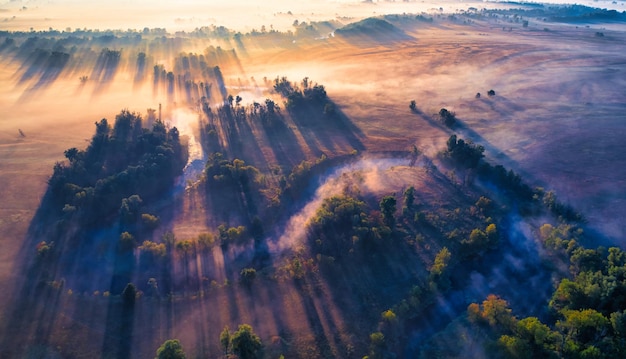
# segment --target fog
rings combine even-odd
[[[305,21],[314,21],[327,20],[337,17],[361,17],[387,13],[418,12],[440,7],[440,2],[415,3],[411,4],[401,3],[395,4],[391,3],[363,4],[357,1],[323,0],[300,2],[277,0],[261,3],[255,1],[243,0],[226,2],[193,0],[179,1],[155,1],[139,0],[131,1],[116,0],[103,3],[95,1],[15,1],[5,3],[3,7],[10,10],[3,13],[5,29],[27,31],[31,28],[38,30],[46,30],[50,27],[61,30],[68,28],[119,29],[165,28],[170,31],[188,31],[198,27],[214,24],[242,31],[259,30],[264,25],[282,31],[289,30],[294,20]],[[454,3],[456,9],[467,5]]]
[[[412,184],[405,183],[394,171],[394,167],[408,167],[409,163],[408,159],[365,158],[332,170],[331,174],[320,179],[312,199],[307,202],[305,206],[292,216],[288,220],[282,235],[276,240],[269,239],[269,248],[273,253],[278,254],[288,249],[294,249],[305,244],[307,229],[310,220],[320,208],[324,200],[334,196],[347,195],[358,193],[379,194],[398,192]]]

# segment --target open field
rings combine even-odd
[[[413,15],[386,16],[393,29],[357,29],[357,34],[331,30],[318,37],[286,37],[280,33],[264,33],[254,36],[211,36],[167,41],[151,33],[135,44],[97,43],[79,45],[59,69],[40,70],[36,61],[18,52],[0,51],[0,132],[0,289],[0,318],[9,319],[26,272],[23,266],[30,261],[39,238],[27,238],[56,162],[65,160],[64,151],[70,147],[85,148],[94,131],[94,122],[106,117],[111,122],[123,108],[143,114],[153,108],[168,126],[176,126],[189,146],[191,163],[173,193],[174,205],[158,203],[168,213],[165,226],[180,240],[215,231],[220,222],[235,226],[249,223],[249,217],[272,218],[271,210],[251,208],[247,197],[240,205],[219,203],[228,196],[207,195],[205,180],[198,177],[208,157],[205,126],[214,126],[224,153],[256,167],[263,175],[266,198],[301,160],[314,161],[323,155],[335,159],[364,153],[364,162],[345,169],[342,162],[319,175],[317,186],[293,201],[295,210],[264,231],[272,258],[269,265],[258,265],[260,278],[247,288],[236,283],[241,268],[258,261],[245,247],[219,248],[171,264],[172,276],[181,282],[168,302],[145,298],[134,309],[129,341],[136,357],[150,356],[163,340],[179,336],[188,352],[202,357],[220,354],[217,338],[225,324],[249,322],[264,340],[268,355],[297,352],[302,357],[360,357],[367,340],[354,336],[377,319],[378,313],[360,319],[364,310],[393,305],[410,282],[424,276],[441,245],[435,240],[417,254],[389,254],[387,259],[418,263],[410,269],[379,259],[388,274],[379,274],[373,268],[348,269],[331,284],[310,271],[301,282],[287,277],[294,258],[306,262],[304,227],[325,198],[353,187],[376,207],[379,198],[414,186],[428,209],[471,206],[479,191],[459,188],[452,172],[443,166],[434,175],[425,161],[409,167],[407,160],[385,155],[409,152],[413,145],[429,159],[436,159],[453,132],[485,147],[486,159],[520,173],[527,184],[554,190],[561,200],[583,213],[599,244],[626,246],[626,157],[622,153],[626,116],[626,26],[624,22],[559,22],[523,16],[528,25],[504,12],[497,17],[473,12],[450,16],[431,11],[432,21],[417,21]],[[125,310],[103,295],[112,281],[105,269],[85,293],[45,292],[53,310],[33,301],[32,323],[21,323],[26,338],[4,335],[17,341],[6,353],[59,353],[73,357],[101,355],[108,345],[117,345],[115,317]],[[312,122],[287,110],[286,100],[273,90],[274,79],[283,76],[297,83],[304,77],[324,86],[336,109],[334,123]],[[281,108],[284,127],[276,131],[253,121],[233,123],[203,114],[197,89],[203,81],[213,81],[205,96],[214,110],[227,101],[226,95],[241,96],[244,107],[271,99]],[[494,287],[507,290],[494,268],[472,277],[475,287],[456,294],[478,301]],[[453,130],[434,120],[442,107],[455,112],[459,123]],[[200,54],[220,70],[209,74],[194,68],[193,59]],[[99,64],[109,46],[121,56],[113,67]],[[351,19],[332,23],[335,28],[369,15],[372,9],[359,7]],[[278,30],[288,29],[294,19],[277,14],[272,15]],[[86,339],[76,348],[60,347],[79,333]],[[165,82],[165,73],[181,74],[186,68],[191,76]],[[382,296],[374,285],[395,277]],[[387,4],[379,13],[412,8]],[[155,80],[152,67],[162,65],[163,80]],[[354,284],[351,278],[361,275],[372,282]],[[317,13],[305,21],[322,21],[325,14]],[[368,162],[368,153],[385,159],[380,162]],[[266,19],[250,18],[248,24],[265,24]],[[531,312],[538,306],[515,300]],[[336,290],[341,286],[355,290],[347,295]],[[411,99],[417,102],[417,112],[409,109]],[[530,281],[545,279],[545,273],[538,273]],[[315,11],[304,6],[296,15]],[[139,66],[139,53],[145,53],[145,63]],[[532,232],[522,224],[519,233]],[[0,42],[11,36],[2,32]],[[351,307],[362,300],[362,307]]]

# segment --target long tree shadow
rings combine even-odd
[[[289,110],[291,116],[298,129],[303,136],[306,142],[309,147],[318,149],[323,148],[332,153],[350,152],[353,150],[361,151],[366,149],[361,140],[364,136],[361,130],[356,126],[352,122],[332,101],[328,100],[325,104],[313,103],[307,103],[296,106]]]
[[[70,59],[70,54],[58,51],[49,51],[37,49],[34,55],[34,59],[28,64],[26,69],[19,78],[18,85],[33,80],[36,81],[28,87],[20,97],[18,101],[22,102],[30,99],[40,91],[44,89],[56,81],[60,74],[65,70]]]
[[[105,91],[111,83],[118,71],[121,59],[121,51],[104,48],[101,52],[97,59],[89,79],[95,82],[93,94],[98,95]]]
[[[295,280],[294,283],[305,311],[306,318],[310,328],[314,336],[316,352],[323,358],[336,358],[331,347],[329,340],[325,334],[323,324],[312,297],[306,285],[300,280]]]
[[[131,348],[133,339],[134,327],[135,311],[136,289],[130,283],[124,290],[120,297],[116,296],[110,297],[107,314],[106,324],[103,342],[102,351],[103,357],[112,357],[122,359],[131,357]]]

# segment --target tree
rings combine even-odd
[[[451,258],[451,254],[447,247],[443,247],[438,253],[435,258],[434,262],[430,270],[430,276],[432,281],[438,284],[443,288],[447,288],[449,286],[450,282],[446,272]]]
[[[495,91],[492,89],[488,91],[488,96],[493,97],[491,96],[495,96],[496,92],[495,94]]]
[[[370,334],[370,345],[368,359],[381,359],[385,357],[385,353],[387,348],[384,334],[381,332],[377,332]]]
[[[490,243],[486,233],[479,229],[473,229],[470,234],[468,239],[463,239],[461,242],[464,248],[463,250],[463,254],[469,257],[473,256],[487,249]]]
[[[584,344],[596,342],[606,335],[609,320],[596,310],[592,309],[585,309],[583,310],[567,310],[561,311],[565,318],[566,319],[557,322],[556,326],[564,331],[568,339],[572,339]]]
[[[146,213],[142,213],[141,216],[142,223],[144,227],[145,228],[149,231],[151,231],[157,228],[160,222],[159,217]]]
[[[404,205],[407,209],[411,209],[413,207],[415,198],[415,189],[413,186],[409,186],[404,192]]]
[[[262,348],[262,343],[259,337],[254,332],[251,326],[247,324],[239,325],[238,329],[232,336],[231,340],[233,352],[241,359],[254,359],[259,357],[257,352]]]
[[[168,339],[157,349],[156,354],[157,355],[155,359],[185,359],[186,356],[181,345],[179,339]]]
[[[494,245],[498,240],[498,236],[497,229],[495,224],[491,223],[486,227],[485,232],[486,235],[488,240],[489,245]]]
[[[256,277],[256,270],[253,268],[245,268],[240,271],[241,282],[244,284],[250,286]]]
[[[488,212],[492,205],[492,201],[489,199],[483,196],[482,195],[476,203],[476,207],[480,208],[480,209],[483,213]]]
[[[409,108],[410,106],[411,111],[416,111],[416,102],[415,100],[411,100],[410,104]]]
[[[381,199],[380,203],[380,207],[383,218],[385,224],[391,228],[393,228],[395,221],[394,215],[396,211],[396,201],[395,197],[391,196],[386,196]]]
[[[456,123],[456,118],[454,113],[444,108],[440,109],[439,114],[441,120],[446,126],[451,127]]]
[[[119,243],[119,249],[124,252],[124,251],[128,251],[133,249],[135,245],[135,239],[133,235],[128,232],[124,232],[120,234]]]
[[[73,147],[65,151],[64,154],[65,156],[70,162],[71,163],[75,161],[79,153],[79,151],[77,148]]]
[[[496,324],[508,329],[512,329],[512,325],[514,324],[514,318],[511,313],[511,310],[508,306],[508,302],[496,296],[497,295],[490,294],[482,304],[482,311],[481,315],[483,319],[487,321],[491,326],[495,326]]]
[[[220,334],[220,344],[222,348],[225,355],[229,352],[231,345],[231,333],[228,326],[225,326],[221,333]]]
[[[137,290],[134,284],[130,283],[128,283],[122,292],[121,295],[124,305],[128,306],[132,306],[134,305],[137,293]]]
[[[197,242],[199,247],[203,252],[207,252],[214,246],[215,242],[215,237],[210,233],[200,233],[197,238]]]

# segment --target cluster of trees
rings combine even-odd
[[[526,202],[532,202],[536,195],[539,195],[538,192],[532,189],[526,184],[522,180],[521,176],[512,170],[507,170],[501,165],[492,166],[490,163],[482,162],[478,168],[478,174],[483,178],[487,179],[494,184],[504,192],[514,198],[520,199]]]
[[[301,81],[300,85],[291,82],[285,77],[277,77],[274,81],[274,90],[286,99],[285,103],[285,107],[289,110],[296,113],[303,112],[307,112],[328,115],[333,115],[335,110],[334,105],[327,96],[324,86],[312,83],[307,76]]]
[[[506,301],[494,295],[488,296],[482,304],[474,303],[468,307],[467,317],[475,332],[484,336],[484,345],[492,358],[614,358],[626,356],[626,252],[616,247],[590,249],[582,247],[579,242],[584,234],[582,229],[563,224],[556,227],[545,223],[539,230],[539,236],[548,252],[556,260],[565,260],[569,265],[569,276],[560,280],[548,304],[549,312],[544,321],[536,317],[527,317],[519,319],[513,315]]]
[[[382,216],[370,215],[372,211],[365,202],[346,195],[336,196],[325,199],[315,216],[310,221],[308,227],[310,243],[316,253],[339,259],[357,251],[370,251],[376,248],[376,244],[382,240],[391,236],[392,229],[384,223],[392,224],[395,210],[395,203],[392,204],[391,197],[386,197],[381,202],[382,209],[388,218],[384,220]]]
[[[232,126],[236,124],[241,124],[248,120],[259,122],[269,130],[279,130],[281,125],[284,127],[284,121],[280,107],[274,100],[267,98],[261,103],[255,101],[247,106],[241,104],[244,98],[237,96],[227,95],[224,105],[213,109],[209,105],[208,100],[205,96],[201,100],[203,111],[211,123],[207,125],[206,132],[208,133],[216,130],[214,123],[218,120],[222,123]]]
[[[572,207],[559,201],[554,193],[550,191],[546,192],[540,188],[532,188],[524,182],[521,176],[512,170],[507,170],[503,165],[493,165],[481,160],[484,156],[484,147],[462,139],[458,139],[456,135],[451,135],[447,142],[447,147],[444,153],[445,158],[450,159],[456,164],[468,169],[475,169],[475,173],[483,180],[496,185],[498,189],[509,197],[515,200],[518,207],[525,212],[532,212],[538,210],[541,204],[551,213],[557,217],[570,222],[584,222],[585,218]]]
[[[232,353],[236,355],[240,359],[255,359],[261,357],[261,350],[263,346],[261,339],[254,332],[253,328],[247,324],[240,324],[236,332],[231,332],[227,325],[220,334],[220,344],[225,355]]]
[[[205,173],[207,180],[212,186],[219,185],[227,186],[228,185],[235,185],[244,189],[254,182],[259,174],[259,170],[253,166],[247,165],[244,161],[239,159],[229,160],[225,159],[223,155],[219,152],[210,154],[205,167]]]
[[[255,216],[257,212],[257,205],[260,201],[262,197],[260,193],[263,187],[259,170],[253,166],[247,164],[241,159],[226,160],[220,152],[209,155],[204,172],[207,195],[225,211],[235,208],[241,209],[245,219],[249,216]]]
[[[57,211],[60,217],[74,216],[83,226],[108,223],[119,215],[122,223],[130,226],[142,219],[142,203],[159,198],[161,194],[173,185],[176,177],[180,175],[187,160],[187,151],[181,144],[178,131],[175,127],[170,129],[158,120],[150,130],[142,126],[141,116],[124,110],[117,116],[113,127],[104,119],[96,123],[96,132],[87,148],[83,151],[73,147],[64,152],[69,163],[55,163],[53,174],[49,180],[49,206]],[[143,220],[151,223],[151,218],[144,216]]]
[[[228,326],[224,328],[219,337],[220,344],[225,355],[229,358],[231,353],[236,355],[238,359],[256,359],[262,357],[262,352],[263,344],[261,340],[250,325],[246,324],[241,324],[235,332],[231,332]],[[184,359],[187,357],[181,344],[178,339],[167,339],[156,351],[156,359]]]
[[[478,166],[479,162],[484,156],[484,146],[474,144],[470,141],[465,141],[462,139],[457,139],[457,135],[451,135],[446,143],[447,147],[444,153],[445,156],[453,160],[458,164],[468,168],[475,168]]]
[[[102,267],[108,268],[113,278],[110,289],[112,294],[119,294],[128,281],[135,266],[134,250],[139,246],[140,271],[162,264],[166,254],[167,244],[150,242],[153,233],[161,224],[156,202],[163,199],[163,193],[171,193],[177,177],[181,175],[187,160],[187,150],[181,142],[177,128],[169,128],[157,120],[151,128],[144,128],[141,115],[124,110],[117,115],[112,127],[106,119],[96,122],[96,131],[86,149],[71,148],[65,151],[66,162],[56,162],[52,175],[48,181],[48,190],[42,201],[39,220],[42,225],[33,236],[45,236],[46,240],[37,245],[36,269],[40,268],[46,277],[48,265],[55,265],[59,276],[67,275],[64,270],[82,271],[83,277],[72,277],[71,287],[80,291],[90,291],[100,284],[88,279],[101,271],[101,267],[92,265],[94,259],[102,262]],[[98,233],[112,231],[106,240]],[[84,254],[76,257],[76,251]]]

